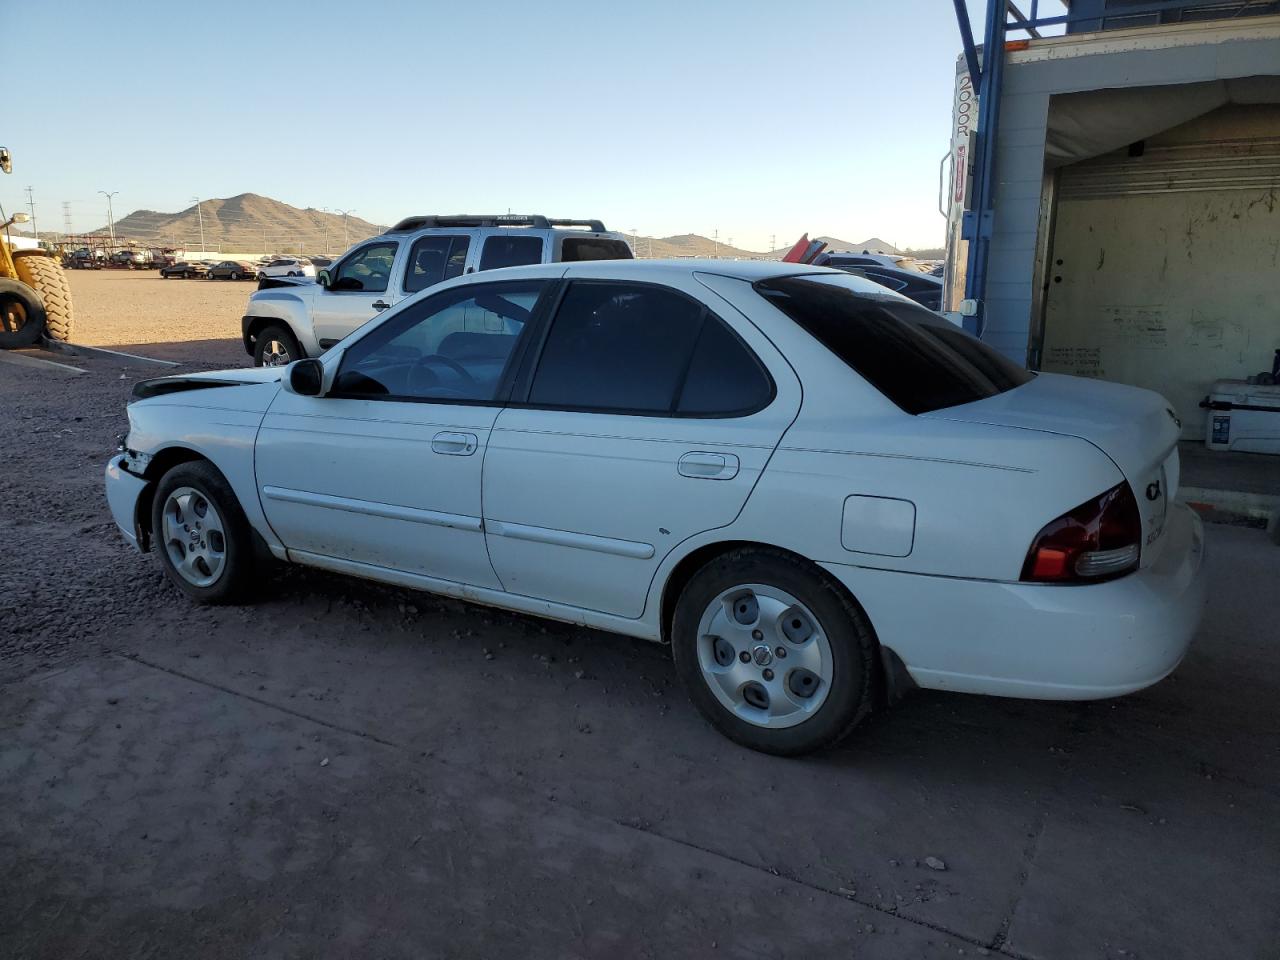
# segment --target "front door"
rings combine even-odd
[[[327,288],[321,290],[315,299],[312,314],[315,332],[321,348],[326,349],[400,299],[391,283],[399,246],[395,240],[375,240],[352,251],[329,270],[330,280]]]
[[[641,617],[651,581],[664,557],[686,538],[734,521],[799,406],[798,383],[765,338],[739,315],[737,331],[697,298],[708,293],[694,282],[684,291],[661,285],[586,279],[570,281],[535,365],[495,423],[484,469],[484,512],[487,541],[493,565],[508,592],[632,618]],[[768,368],[761,356],[775,358]]]
[[[305,397],[282,390],[265,417],[255,449],[257,480],[265,515],[280,540],[304,562],[309,554],[484,587],[501,587],[487,556],[481,520],[481,472],[492,427],[508,383],[507,366],[546,281],[532,280],[465,286],[409,305],[345,348],[329,396]]]

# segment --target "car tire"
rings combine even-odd
[[[157,558],[167,578],[192,599],[205,604],[228,604],[242,602],[249,597],[255,566],[254,544],[249,524],[233,491],[221,473],[208,461],[192,461],[175,466],[161,477],[152,502],[151,519],[152,541]]]
[[[190,279],[191,277],[191,273],[189,272],[183,272],[181,275],[183,279]]]
[[[696,572],[682,590],[673,615],[671,637],[675,667],[693,703],[713,727],[738,744],[769,754],[795,756],[820,750],[839,742],[871,711],[878,645],[872,627],[859,605],[819,567],[792,555],[767,548],[746,548],[719,555]]]
[[[229,279],[232,281],[238,281],[240,278],[239,272],[233,271],[230,274]]]
[[[305,356],[296,338],[288,327],[272,323],[259,331],[255,339],[254,352],[254,363],[256,367],[271,366],[283,366],[295,360],[301,359]]]

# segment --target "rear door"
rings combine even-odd
[[[586,268],[567,285],[539,351],[532,351],[510,405],[500,413],[490,439],[484,472],[485,530],[491,561],[508,592],[633,618],[641,617],[652,578],[666,555],[687,537],[734,522],[799,405],[799,385],[764,336],[721,300],[713,311],[700,296],[708,293],[689,277],[666,285],[585,278]]]
[[[460,231],[447,234],[426,234],[411,243],[400,282],[401,295],[409,296],[442,282],[463,275],[471,261],[475,240],[476,231]]]
[[[400,245],[396,240],[378,239],[356,248],[330,269],[330,284],[314,298],[312,309],[313,326],[320,346],[326,348],[341,339],[371,318],[400,300],[399,284],[393,285]]]

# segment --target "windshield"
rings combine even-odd
[[[1027,382],[1033,374],[926,309],[898,297],[871,294],[851,278],[821,275],[800,275],[756,282],[754,288],[905,412],[919,414],[991,397]]]

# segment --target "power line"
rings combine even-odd
[[[39,236],[36,224],[33,197],[33,187],[29,185],[24,189],[27,194],[31,218],[31,227],[34,238],[38,243]]]

